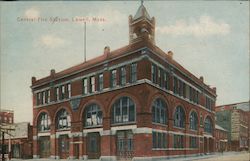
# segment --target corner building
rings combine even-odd
[[[34,77],[32,78],[33,106],[33,150],[34,158],[63,158],[78,159],[122,160],[126,159],[133,160],[151,160],[181,156],[196,155],[213,152],[215,148],[214,129],[215,124],[214,115],[214,108],[216,97],[216,89],[208,87],[203,81],[203,77],[197,78],[175,61],[172,52],[165,53],[155,45],[155,19],[150,17],[142,3],[134,17],[129,15],[129,45],[110,52],[109,47],[105,47],[104,54],[96,58],[57,73],[54,69],[49,76],[38,80]]]

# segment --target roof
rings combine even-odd
[[[222,130],[223,131],[227,131],[225,132],[229,131],[225,129],[224,128],[216,124],[215,125],[215,129]]]
[[[229,104],[217,106],[216,108],[229,107],[234,107],[234,109],[239,109],[245,111],[250,111],[250,109],[249,102],[241,102],[237,103]]]
[[[138,9],[134,17],[134,19],[139,19],[137,18],[145,17],[150,20],[151,19],[150,16],[147,11],[144,5],[143,6],[143,2],[140,7]]]

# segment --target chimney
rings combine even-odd
[[[36,77],[32,77],[32,83],[33,85],[36,81]]]
[[[168,51],[168,53],[167,53],[170,58],[173,59],[173,52],[172,51]]]
[[[204,81],[204,80],[203,76],[200,76],[199,80],[200,79],[203,83]]]
[[[109,46],[105,46],[104,51],[104,55],[108,56],[110,53],[110,47]]]
[[[50,76],[54,77],[56,72],[55,73],[55,69],[51,69],[50,74]]]
[[[216,89],[217,91],[216,87],[211,88],[215,91],[216,94]]]

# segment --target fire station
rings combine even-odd
[[[57,72],[52,68],[49,76],[39,79],[32,77],[33,109],[33,158],[50,158],[59,159],[64,158],[85,160],[89,159],[112,160],[121,160],[125,159],[132,160],[155,160],[173,157],[199,155],[210,153],[214,151],[215,147],[214,129],[215,125],[215,116],[216,87],[212,88],[204,83],[204,78],[195,76],[174,60],[172,51],[164,52],[155,44],[155,18],[151,17],[142,2],[134,16],[129,15],[129,44],[113,51],[106,45],[103,55],[74,66],[65,70]]]

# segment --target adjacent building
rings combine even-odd
[[[170,51],[166,53],[155,45],[155,18],[150,16],[142,3],[134,16],[129,16],[129,44],[119,49],[111,51],[109,47],[105,47],[103,55],[59,72],[52,70],[49,76],[39,79],[32,77],[33,109],[33,158],[56,158],[117,160],[130,159],[136,160],[143,159],[161,159],[176,156],[198,155],[215,151],[215,114],[216,88],[211,88],[204,83],[203,77],[198,78],[188,71],[172,58],[174,54]]]
[[[215,151],[219,152],[228,151],[228,131],[220,126],[216,124],[215,127],[215,138],[216,142]]]
[[[12,118],[14,118],[14,114],[13,110],[10,110],[0,109],[0,124],[10,124],[14,123],[14,119]]]
[[[21,122],[19,123],[15,123],[12,125],[11,125],[14,130],[8,132],[8,134],[5,133],[4,148],[6,150],[6,154],[7,153],[9,149],[9,145],[11,145],[11,157],[14,158],[21,158],[23,159],[32,158],[33,154],[32,156],[33,149],[32,151],[33,146],[32,145],[32,135],[33,137],[32,130],[32,126],[27,122]],[[2,143],[2,139],[0,142]]]
[[[249,102],[242,102],[238,103],[218,106],[217,106],[215,112],[216,110],[216,123],[228,131],[228,139],[229,149],[235,151],[244,150],[248,149],[248,145],[249,131],[250,122],[249,117]]]

